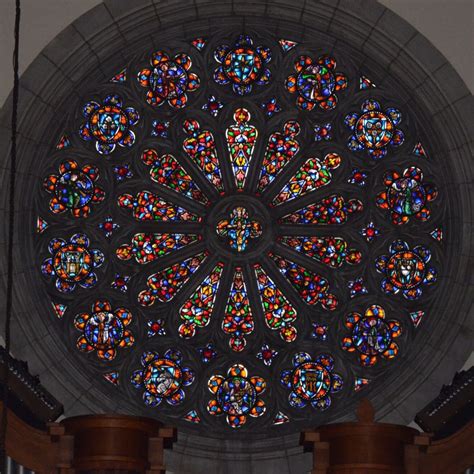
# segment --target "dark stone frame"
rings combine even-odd
[[[81,92],[81,78],[87,76],[91,82],[103,82],[117,72],[118,60],[109,58],[120,43],[123,47],[122,58],[142,47],[144,52],[159,48],[167,40],[155,41],[156,37],[164,37],[165,33],[157,31],[157,25],[171,37],[177,34],[190,39],[201,34],[209,35],[214,26],[210,15],[222,15],[227,25],[241,21],[249,30],[263,15],[277,35],[303,42],[309,37],[316,42],[321,41],[338,56],[338,51],[351,52],[373,80],[386,91],[394,90],[403,100],[396,103],[405,115],[414,114],[423,126],[421,141],[428,144],[428,152],[440,164],[440,171],[445,178],[448,220],[444,227],[447,236],[444,245],[445,258],[435,303],[439,303],[439,313],[434,322],[427,321],[424,333],[417,336],[420,351],[416,358],[400,367],[396,381],[382,390],[370,392],[379,417],[385,421],[408,423],[421,406],[434,396],[440,384],[449,380],[453,372],[460,368],[472,349],[472,319],[468,315],[472,293],[469,283],[471,200],[469,193],[471,170],[469,163],[472,153],[472,96],[440,53],[421,35],[391,12],[375,2],[367,6],[355,1],[327,2],[307,2],[289,5],[282,2],[139,2],[111,1],[100,5],[76,21],[53,40],[23,75],[21,83],[18,194],[21,198],[17,221],[15,316],[13,324],[14,354],[29,360],[32,371],[40,374],[43,382],[65,405],[67,416],[92,411],[127,409],[113,401],[113,390],[108,400],[89,383],[67,358],[55,360],[54,351],[63,352],[50,333],[49,324],[39,314],[31,315],[32,308],[42,305],[44,314],[49,303],[22,291],[37,269],[35,264],[25,261],[23,254],[32,252],[31,242],[24,242],[32,236],[34,220],[33,196],[22,191],[31,188],[30,182],[39,183],[45,173],[33,171],[39,155],[51,155],[51,147],[62,131],[62,123],[54,131],[50,125],[54,115],[68,112],[69,101],[63,97],[70,92],[82,103],[88,99]],[[1,111],[2,141],[8,144],[10,99]],[[4,173],[2,191],[4,203],[8,197],[7,173]],[[34,341],[44,337],[44,347],[49,346],[49,355]],[[88,396],[77,400],[77,394],[86,388]],[[61,378],[64,371],[68,374],[69,387]],[[7,215],[7,204],[3,205],[4,223]],[[252,14],[245,17],[246,9],[251,9]],[[360,310],[366,309],[360,298]],[[151,35],[140,36],[147,29]],[[5,225],[3,242],[7,242]],[[442,281],[446,289],[441,296]],[[387,393],[398,393],[395,398]]]

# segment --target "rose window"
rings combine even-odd
[[[125,402],[132,412],[153,416],[187,430],[205,430],[215,433],[279,433],[295,431],[339,417],[362,391],[376,390],[393,369],[400,366],[418,332],[423,331],[422,317],[436,290],[438,272],[442,271],[441,189],[434,161],[427,158],[428,145],[415,126],[417,118],[391,91],[361,79],[360,65],[352,58],[269,34],[227,35],[222,31],[211,39],[174,40],[129,59],[123,73],[89,91],[63,118],[64,135],[53,153],[37,202],[39,255],[36,264],[57,317],[58,332],[97,385]]]

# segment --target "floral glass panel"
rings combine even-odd
[[[321,161],[316,158],[309,158],[289,181],[285,185],[277,196],[273,199],[273,204],[277,205],[299,197],[327,185],[331,182],[332,176],[330,170],[338,168],[341,162],[341,157],[334,153],[330,153]]]
[[[254,268],[257,280],[257,284],[266,323],[268,328],[272,330],[278,330],[282,339],[287,342],[291,342],[295,340],[297,336],[297,330],[294,325],[297,318],[297,312],[295,309],[274,282],[267,274],[260,265],[256,264]]]
[[[133,258],[140,264],[145,264],[153,261],[167,254],[171,253],[199,240],[198,235],[188,234],[165,234],[140,233],[133,236],[131,244],[124,244],[117,248],[116,253],[117,257],[122,260],[129,260]]]
[[[348,248],[348,244],[343,238],[337,237],[292,237],[286,236],[280,238],[281,243],[314,259],[332,268],[339,268],[345,263],[353,265],[359,263],[362,257],[361,252],[352,248]]]
[[[118,199],[118,205],[123,208],[132,210],[133,216],[137,221],[198,221],[202,219],[195,214],[178,205],[169,203],[154,193],[147,191],[141,191],[135,196],[128,194],[121,195]]]
[[[242,269],[237,267],[235,271],[225,311],[224,319],[222,323],[222,328],[225,333],[230,336],[229,343],[230,348],[234,351],[240,352],[246,347],[246,340],[245,336],[253,332],[254,328],[254,322]]]
[[[173,299],[184,284],[188,281],[192,274],[196,272],[202,263],[207,257],[207,253],[204,252],[184,260],[149,276],[147,280],[148,289],[140,292],[138,296],[139,303],[144,306],[149,306],[154,304],[155,300],[162,302],[168,302]]]
[[[248,123],[251,117],[250,113],[245,108],[240,108],[235,111],[234,116],[235,123],[228,128],[226,132],[226,136],[235,182],[238,190],[242,190],[244,187],[255,145],[258,134],[256,127]]]
[[[204,327],[208,325],[213,311],[214,304],[219,286],[224,265],[222,263],[218,263],[207,277],[203,281],[196,290],[185,302],[179,311],[180,318],[185,321],[179,326],[179,334],[184,338],[191,338],[196,334],[196,330]]]
[[[289,121],[284,124],[283,132],[276,132],[270,135],[260,172],[259,180],[256,192],[261,193],[270,184],[271,184],[284,167],[293,159],[298,152],[300,147],[299,143],[295,138],[300,132],[300,126],[298,122],[294,121]]]
[[[329,282],[322,276],[304,268],[296,263],[272,253],[268,255],[273,259],[279,270],[287,279],[307,304],[312,305],[319,303],[326,309],[331,311],[335,310],[338,302],[335,296],[328,292],[329,288]]]
[[[189,198],[200,202],[205,205],[209,204],[206,196],[197,185],[192,178],[171,154],[165,154],[160,157],[155,149],[146,149],[142,155],[142,162],[150,167],[150,176],[153,181],[184,195]]]
[[[216,187],[219,192],[224,192],[223,184],[216,146],[213,134],[208,130],[201,130],[199,122],[195,120],[185,120],[183,127],[184,131],[189,135],[183,142],[183,148],[185,152],[204,174],[207,179]]]
[[[362,202],[357,199],[351,199],[346,201],[344,197],[340,195],[334,194],[323,199],[313,204],[307,206],[284,216],[280,219],[280,223],[303,224],[334,225],[339,225],[343,224],[347,221],[351,214],[361,211],[363,207]]]

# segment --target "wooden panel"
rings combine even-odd
[[[426,452],[421,459],[421,474],[444,474],[448,473],[459,474],[463,473],[470,467],[474,466],[474,420],[455,434],[447,438],[433,442],[426,450]]]
[[[313,450],[314,461],[312,474],[451,474],[463,474],[466,469],[474,465],[474,420],[471,423],[451,437],[435,442],[429,434],[419,433],[414,429],[404,426],[374,423],[345,423],[322,426],[318,430],[303,433],[300,439],[306,450]]]
[[[55,468],[57,452],[57,445],[52,442],[51,438],[47,432],[35,429],[24,422],[11,411],[7,409],[7,427],[6,450],[8,455],[18,463],[25,467],[38,473],[51,473],[56,472]]]
[[[364,423],[347,423],[330,425],[320,428],[319,432],[322,440],[330,444],[329,456],[330,466],[327,473],[384,472],[398,474],[404,473],[404,458],[405,444],[412,443],[417,431],[407,427],[386,424]]]
[[[38,474],[79,474],[85,472],[97,474],[119,470],[123,473],[136,474],[164,474],[163,455],[163,446],[170,446],[176,439],[176,432],[174,428],[164,427],[154,419],[115,415],[96,415],[68,418],[59,423],[50,423],[46,432],[31,427],[9,410],[7,422],[7,454],[13,459],[26,468],[34,471]]]
[[[78,471],[95,471],[103,469],[112,470],[119,469],[143,473],[147,470],[162,471],[163,449],[163,435],[175,439],[176,433],[174,429],[164,429],[158,421],[146,418],[117,415],[106,415],[96,416],[92,415],[69,418],[62,421],[67,434],[74,437],[74,452],[73,467]],[[153,446],[154,450],[150,453],[149,446]],[[158,448],[160,453],[153,452]],[[155,443],[149,443],[152,438]]]

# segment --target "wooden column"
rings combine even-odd
[[[88,474],[101,474],[119,472],[123,474],[165,474],[164,457],[164,448],[171,448],[176,438],[176,428],[165,427],[154,419],[116,415],[94,415],[68,418],[59,423],[49,423],[46,430],[40,430],[32,427],[7,409],[7,426],[6,449],[9,456],[21,465],[40,474],[79,474],[87,471]]]
[[[163,459],[163,448],[170,447],[176,439],[176,429],[163,427],[158,421],[146,418],[117,415],[91,415],[68,418],[60,422],[64,429],[64,435],[60,437],[60,441],[69,446],[69,454],[63,457],[69,460],[61,466],[60,474],[78,474],[82,472],[110,472],[119,471],[140,474],[166,474]]]
[[[417,430],[404,426],[380,423],[374,423],[374,412],[373,408],[368,400],[364,400],[358,408],[358,422],[333,424],[320,427],[316,430],[303,433],[302,442],[306,449],[314,451],[314,464],[312,474],[393,474],[418,473],[418,452],[419,448],[415,443],[415,437],[419,434]]]

